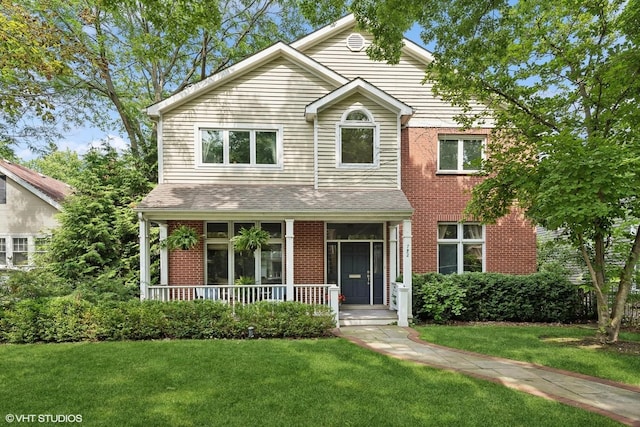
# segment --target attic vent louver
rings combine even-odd
[[[361,34],[357,33],[352,33],[347,37],[346,42],[347,46],[350,50],[354,52],[358,52],[362,50],[364,48],[365,44],[365,40],[363,36]]]

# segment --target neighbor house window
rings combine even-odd
[[[7,254],[6,239],[4,238],[0,238],[0,265],[6,265],[7,263]]]
[[[438,172],[470,173],[479,171],[481,167],[483,151],[484,139],[477,137],[450,137],[448,136],[439,138]]]
[[[2,175],[0,175],[0,204],[6,204],[6,192],[7,194],[6,187],[6,176]]]
[[[24,237],[25,238],[13,238],[13,250],[12,255],[13,259],[12,263],[15,266],[27,265],[29,261],[28,250],[28,238]]]
[[[438,226],[438,271],[443,274],[461,273],[468,272],[479,272],[483,271],[484,236],[484,228],[481,224],[465,223],[440,223]]]
[[[199,129],[200,153],[200,164],[239,165],[279,165],[281,131],[277,129]]]
[[[378,156],[378,127],[374,122],[372,116],[365,110],[359,109],[346,112],[338,126],[338,157],[340,165],[353,165],[357,166],[368,165],[376,165]]]

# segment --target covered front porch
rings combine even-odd
[[[305,187],[283,186],[182,186],[161,184],[139,206],[141,262],[140,299],[168,301],[208,299],[230,304],[249,304],[259,301],[297,301],[331,307],[339,327],[341,302],[351,305],[356,304],[371,309],[383,307],[396,314],[398,324],[407,326],[411,311],[411,274],[405,274],[403,283],[395,284],[395,278],[404,271],[411,271],[411,208],[401,190],[316,190]],[[187,224],[196,230],[201,239],[193,249],[169,251],[165,246],[160,249],[160,277],[151,284],[149,231],[152,223],[159,226],[160,241],[164,240],[177,226]],[[255,227],[270,231],[270,240],[266,247],[250,255],[240,253],[234,250],[232,239],[242,228]],[[164,206],[158,207],[159,201],[164,201]],[[272,201],[264,205],[265,198]]]

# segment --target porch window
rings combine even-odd
[[[467,223],[440,223],[438,226],[438,271],[443,274],[461,273],[468,272],[479,272],[483,271],[484,257],[484,226],[479,224]]]
[[[481,167],[483,152],[484,139],[477,137],[442,137],[439,141],[438,172],[448,173],[471,173],[479,171]]]
[[[359,109],[346,112],[338,126],[338,156],[340,166],[350,166],[377,165],[378,160],[378,127],[374,122],[373,118],[369,112],[363,109]]]
[[[199,138],[200,164],[205,165],[215,164],[222,165],[278,165],[281,148],[281,129],[258,128],[240,129],[209,129],[201,128],[198,132]]]
[[[383,224],[379,223],[329,223],[327,226],[327,240],[383,240]]]
[[[206,256],[207,284],[214,285],[223,285],[232,284],[241,277],[251,279],[258,284],[282,284],[282,267],[283,263],[282,248],[282,224],[265,222],[261,223],[251,222],[239,222],[235,223],[221,222],[208,222],[206,226]],[[268,245],[258,250],[254,253],[244,253],[235,251],[231,241],[231,237],[239,234],[241,229],[247,229],[256,225],[269,232],[270,238]]]

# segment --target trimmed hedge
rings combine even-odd
[[[578,288],[562,275],[547,272],[528,275],[509,275],[493,273],[470,273],[458,275],[443,275],[436,273],[429,273],[422,275],[413,275],[413,312],[418,319],[440,322],[451,320],[476,321],[556,322],[566,323],[581,320],[579,314],[582,310],[582,302]]]
[[[328,336],[335,325],[329,307],[308,305],[297,302],[260,302],[242,307],[237,305],[234,312],[232,307],[224,303],[209,301],[184,301],[168,302],[132,300],[92,302],[72,296],[20,300],[0,312],[0,342],[15,343],[92,341],[178,339],[247,338],[249,326],[254,327],[254,338],[302,338]]]

